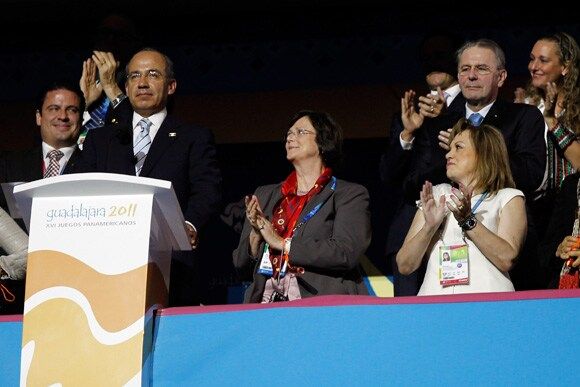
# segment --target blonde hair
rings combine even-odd
[[[507,148],[502,133],[493,126],[484,124],[478,127],[472,126],[467,120],[461,119],[457,123],[452,130],[450,138],[450,144],[456,136],[463,132],[468,131],[476,153],[476,161],[475,176],[477,180],[477,188],[487,191],[491,195],[495,195],[501,188],[514,188],[515,186],[509,163]]]

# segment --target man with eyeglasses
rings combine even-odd
[[[507,77],[505,66],[505,54],[497,43],[488,39],[467,42],[457,51],[458,79],[462,94],[466,101],[465,105],[456,113],[451,115],[437,126],[432,126],[417,135],[415,142],[424,151],[415,153],[414,168],[404,182],[407,194],[415,193],[413,197],[417,199],[423,183],[427,180],[435,184],[446,182],[445,155],[449,149],[449,140],[450,128],[461,118],[467,119],[475,126],[486,124],[494,126],[502,132],[508,149],[511,169],[517,188],[523,191],[528,198],[532,198],[534,192],[542,182],[545,171],[546,156],[543,117],[537,108],[522,104],[518,104],[498,98],[499,90],[504,84]],[[538,287],[533,285],[530,273],[520,275],[517,270],[529,271],[531,263],[520,260],[514,270],[515,275],[512,279],[517,290]],[[534,225],[530,219],[528,228],[533,231]],[[482,164],[490,161],[481,159]]]
[[[82,172],[107,172],[142,176],[171,181],[185,218],[187,231],[193,248],[198,247],[198,233],[217,212],[221,199],[221,176],[217,163],[213,136],[210,130],[183,123],[168,113],[166,108],[169,96],[174,94],[177,86],[172,62],[167,56],[156,50],[147,48],[136,53],[126,66],[125,92],[133,109],[133,115],[125,122],[89,132],[84,143],[81,166]],[[199,303],[196,287],[198,283],[195,278],[194,259],[189,253],[174,254],[171,273],[170,306],[191,305]]]
[[[385,253],[388,261],[392,263],[395,296],[405,296],[416,295],[422,282],[423,268],[410,275],[400,275],[394,258],[402,245],[416,211],[414,196],[418,193],[413,189],[409,195],[403,193],[403,183],[412,170],[416,152],[423,152],[421,141],[416,147],[415,136],[429,127],[445,128],[440,122],[447,116],[462,109],[465,101],[460,91],[456,76],[457,69],[454,58],[455,51],[459,45],[459,39],[453,34],[439,31],[425,38],[421,45],[420,58],[429,92],[418,97],[418,107],[415,107],[416,91],[407,90],[401,98],[401,114],[394,116],[389,133],[389,145],[380,162],[380,176],[385,189],[385,198],[387,202],[385,225],[388,231],[386,240]],[[405,200],[408,195],[413,198]]]

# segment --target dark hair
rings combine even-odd
[[[302,110],[295,114],[290,125],[291,126],[299,119],[307,116],[316,131],[316,142],[324,165],[334,169],[339,166],[343,156],[342,151],[343,134],[341,128],[328,113],[308,110]]]
[[[81,115],[85,108],[85,103],[83,94],[77,86],[69,82],[63,81],[56,81],[47,85],[42,89],[37,98],[36,105],[36,111],[42,114],[42,108],[47,95],[49,92],[59,90],[66,90],[74,93],[78,96],[79,100],[79,110]]]

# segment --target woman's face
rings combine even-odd
[[[474,176],[476,168],[477,155],[471,138],[470,131],[466,130],[455,136],[451,143],[449,152],[446,155],[447,162],[446,166],[447,170],[447,177],[457,183],[461,183],[468,186],[475,182]]]
[[[321,158],[316,140],[316,131],[307,115],[297,120],[287,132],[285,145],[287,154],[287,159],[292,163],[314,158]]]
[[[557,53],[558,53],[558,49],[556,43],[544,40],[538,40],[532,49],[528,66],[533,86],[545,90],[548,82],[556,82],[560,77],[566,73],[565,66],[561,63]]]

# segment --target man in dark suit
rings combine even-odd
[[[459,82],[466,104],[451,117],[453,122],[463,117],[472,121],[472,115],[478,114],[484,119],[477,124],[485,123],[498,128],[504,136],[509,153],[511,170],[517,187],[530,197],[541,184],[545,171],[546,148],[543,133],[542,115],[537,108],[497,99],[499,92],[507,77],[505,66],[505,55],[497,43],[487,39],[464,43],[458,52],[458,60]],[[423,157],[419,166],[430,166],[426,169],[417,168],[414,183],[417,197],[424,180],[422,177],[429,176],[437,180],[431,182],[438,185],[445,177],[445,154],[448,150],[449,130],[431,130],[424,134],[428,139],[424,139],[432,150],[431,158]]]
[[[394,117],[389,136],[389,145],[380,162],[380,175],[385,188],[388,207],[391,212],[392,222],[387,221],[388,232],[385,253],[393,268],[394,292],[396,296],[415,295],[422,280],[421,270],[406,276],[399,273],[395,260],[395,256],[402,244],[416,211],[414,199],[405,200],[417,194],[414,189],[406,184],[408,176],[413,172],[418,155],[425,155],[432,151],[426,142],[414,140],[421,132],[432,131],[428,128],[449,128],[452,124],[450,118],[463,108],[465,102],[456,78],[456,66],[454,58],[455,40],[453,36],[445,34],[435,34],[426,39],[422,48],[422,61],[426,82],[431,92],[418,98],[419,111],[415,107],[415,90],[406,91],[401,101],[401,115]]]
[[[221,176],[217,163],[212,133],[207,129],[185,124],[168,114],[166,107],[169,95],[174,94],[177,83],[175,79],[171,60],[165,55],[153,49],[144,49],[135,54],[129,62],[126,69],[127,76],[125,90],[134,112],[129,120],[89,132],[84,143],[80,172],[107,172],[141,176],[171,181],[186,221],[186,227],[192,247],[196,248],[198,243],[198,232],[217,211],[221,196],[220,192]],[[194,260],[191,254],[174,254],[171,273],[170,306],[198,304],[194,269]]]
[[[0,182],[28,182],[65,173],[73,172],[79,158],[79,151],[76,145],[81,125],[81,114],[84,108],[81,92],[70,85],[58,83],[54,83],[42,91],[37,103],[36,116],[36,122],[40,129],[41,144],[32,149],[23,151],[12,151],[4,153],[0,161]],[[24,301],[24,280],[7,280],[7,286],[16,298],[14,302],[0,309],[0,313],[21,313]],[[0,193],[0,205],[6,209],[6,198]],[[25,230],[24,224],[19,221],[20,227]]]
[[[509,154],[510,166],[517,188],[523,191],[530,201],[534,192],[541,184],[545,173],[546,155],[546,147],[544,137],[544,124],[542,115],[537,108],[527,105],[498,100],[499,89],[504,83],[507,77],[505,66],[505,54],[498,44],[488,39],[466,42],[458,51],[458,78],[462,94],[466,101],[462,108],[448,116],[449,127],[463,117],[475,123],[476,114],[480,116],[475,125],[488,124],[498,128],[504,136]],[[445,155],[449,148],[449,129],[434,126],[419,133],[416,139],[417,146],[430,151],[416,152],[412,171],[407,177],[404,183],[405,191],[408,196],[407,201],[418,199],[421,187],[427,179],[435,185],[447,181]],[[522,258],[511,272],[515,290],[529,288],[530,275],[537,263],[524,260],[533,255],[525,253],[532,247],[528,245],[523,249]],[[528,243],[534,233],[533,218],[529,222]]]
[[[53,150],[58,150],[63,153],[57,161],[58,169],[54,174],[74,173],[80,154],[76,144],[81,126],[81,115],[84,109],[83,99],[80,91],[68,84],[54,83],[45,89],[41,94],[37,102],[36,115],[36,123],[39,127],[42,143],[32,149],[23,151],[9,151],[4,154],[4,164],[0,171],[0,182],[28,182],[43,178],[50,164],[48,153]]]

